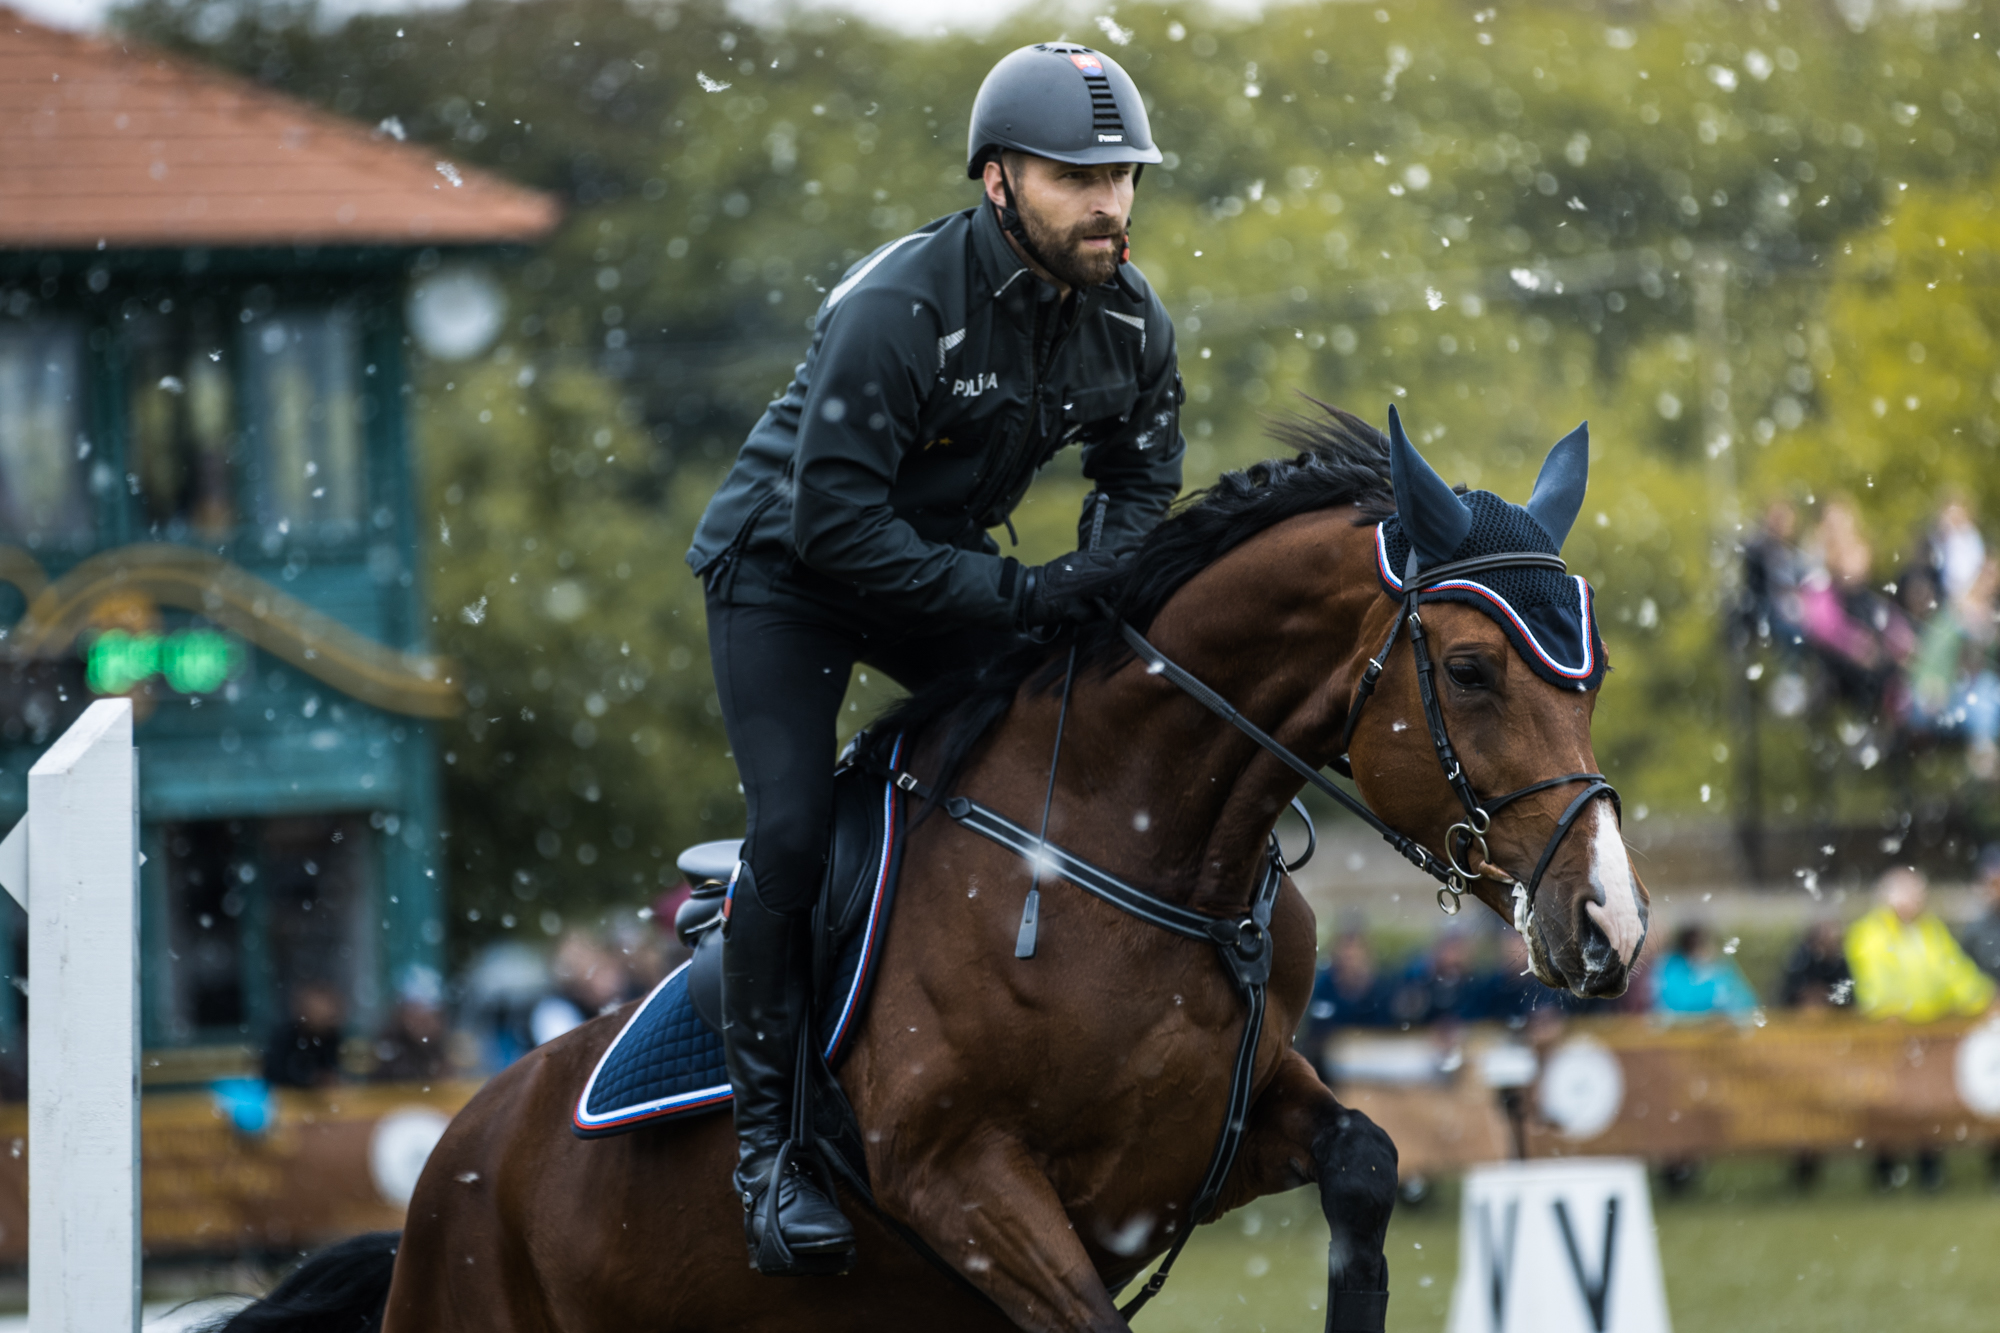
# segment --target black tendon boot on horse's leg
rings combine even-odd
[[[1397,1184],[1397,1153],[1388,1135],[1364,1115],[1349,1108],[1335,1107],[1313,1144],[1323,1211],[1330,1227],[1328,1314],[1325,1333],[1383,1333],[1388,1299],[1388,1269],[1384,1247]]]
[[[853,1229],[833,1200],[831,1185],[810,1146],[794,1142],[794,1095],[800,1066],[799,1053],[809,1023],[810,913],[784,916],[766,909],[746,863],[739,868],[724,927],[723,974],[723,1038],[740,1149],[734,1184],[745,1209],[745,1231],[752,1267],[769,1276],[822,1275],[846,1272],[855,1260]]]

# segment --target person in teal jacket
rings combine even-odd
[[[1748,1021],[1757,1006],[1757,997],[1733,959],[1718,954],[1712,934],[1703,925],[1693,924],[1682,927],[1676,934],[1670,951],[1661,961],[1655,973],[1653,1013],[1669,1020],[1684,1020],[1720,1014],[1738,1022]]]

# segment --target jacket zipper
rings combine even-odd
[[[1001,462],[990,475],[978,495],[970,515],[971,523],[978,527],[985,512],[1003,499],[1014,487],[1014,480],[1025,459],[1032,457],[1031,445],[1036,439],[1043,408],[1041,397],[1046,373],[1070,332],[1082,320],[1083,293],[1076,292],[1077,309],[1067,328],[1061,325],[1061,302],[1056,303],[1057,328],[1049,338],[1045,356],[1040,345],[1043,320],[1043,302],[1037,300],[1034,327],[1031,333],[1031,379],[1026,416],[1021,431],[1001,455]]]

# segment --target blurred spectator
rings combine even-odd
[[[1827,502],[1815,539],[1820,564],[1800,582],[1801,623],[1807,640],[1825,664],[1839,694],[1857,707],[1872,713],[1882,711],[1899,664],[1915,649],[1916,635],[1903,611],[1869,585],[1873,552],[1862,535],[1855,511],[1846,501]]]
[[[1964,499],[1954,497],[1945,502],[1929,537],[1928,543],[1943,601],[1963,597],[1987,563],[1987,547]]]
[[[619,957],[578,931],[565,936],[557,950],[551,969],[556,991],[537,1002],[530,1016],[529,1024],[533,1045],[540,1046],[626,1001],[630,976]]]
[[[1690,924],[1680,928],[1667,955],[1660,960],[1654,974],[1653,1012],[1663,1018],[1678,1020],[1718,1015],[1745,1022],[1757,1007],[1756,995],[1732,959],[1718,953],[1712,933],[1704,925]]]
[[[490,1073],[503,1069],[533,1046],[529,1022],[535,1006],[548,994],[551,985],[548,961],[538,950],[517,941],[500,941],[484,946],[463,978],[460,1021],[479,1044],[482,1071]]]
[[[692,950],[682,943],[675,932],[674,923],[679,908],[691,895],[691,887],[684,877],[671,888],[662,892],[651,906],[651,922],[659,937],[660,964],[663,977],[691,958]]]
[[[1498,964],[1485,980],[1483,999],[1484,1016],[1517,1027],[1524,1025],[1538,1010],[1560,1008],[1562,999],[1569,994],[1545,986],[1533,975],[1526,940],[1517,932],[1509,929],[1502,932]]]
[[[1960,937],[1960,944],[1972,961],[1989,977],[2000,978],[2000,843],[1988,845],[1981,854],[1977,866],[1978,878],[1986,896],[1986,908],[1965,928]],[[1989,1180],[2000,1186],[2000,1141],[1989,1145],[1987,1160]]]
[[[1318,965],[1307,1013],[1304,1053],[1318,1064],[1322,1050],[1336,1027],[1377,1027],[1389,1023],[1385,989],[1379,976],[1365,928],[1351,924],[1336,938],[1329,957]]]
[[[436,972],[426,966],[409,967],[399,988],[397,1001],[374,1046],[376,1064],[373,1077],[380,1081],[427,1083],[444,1077],[448,1071],[448,1029],[444,1009],[443,985]]]
[[[1749,620],[1748,631],[1755,640],[1773,642],[1789,655],[1801,642],[1803,634],[1799,588],[1808,565],[1795,546],[1798,525],[1797,512],[1789,502],[1779,498],[1767,506],[1759,531],[1746,544],[1744,551],[1744,609]]]
[[[1665,955],[1658,959],[1652,971],[1652,1013],[1670,1022],[1684,1022],[1719,1016],[1739,1023],[1747,1022],[1756,1009],[1756,996],[1732,958],[1718,952],[1712,932],[1704,925],[1690,923],[1676,931]],[[1682,1195],[1698,1181],[1704,1163],[1699,1158],[1679,1155],[1662,1163],[1661,1184],[1669,1195]]]
[[[1990,1004],[1996,986],[1963,952],[1941,920],[1927,909],[1927,881],[1918,871],[1906,868],[1889,871],[1876,884],[1881,905],[1849,927],[1845,948],[1855,979],[1855,1000],[1864,1016],[1926,1022],[1954,1014],[1977,1014]],[[1891,1189],[1908,1178],[1908,1169],[1886,1147],[1877,1154],[1874,1167],[1878,1188]],[[1916,1153],[1919,1180],[1928,1191],[1942,1188],[1942,1156],[1932,1148]]]
[[[2000,844],[1990,844],[1983,852],[1978,863],[1978,875],[1987,900],[1985,910],[1966,927],[1960,938],[1961,946],[1974,963],[1990,977],[2000,978]]]
[[[2000,586],[2000,563],[1984,561],[1958,594],[1947,599],[1925,626],[1910,666],[1910,722],[1916,727],[1940,736],[1963,738],[1967,743],[1967,769],[1974,777],[1988,781],[1996,776],[1996,740],[2000,740],[2000,678],[1994,671],[1995,624],[1994,597]]]
[[[309,1088],[338,1084],[341,1074],[341,1048],[345,1016],[345,1002],[337,987],[322,980],[299,983],[292,993],[289,1018],[272,1033],[263,1056],[263,1076],[266,1083],[280,1087]]]
[[[1475,967],[1475,941],[1470,929],[1453,922],[1442,928],[1428,954],[1417,957],[1391,986],[1388,999],[1389,1019],[1401,1025],[1416,1025],[1444,1021],[1475,1021],[1485,1016],[1487,980]]]
[[[615,918],[608,932],[611,950],[620,959],[625,975],[625,999],[640,999],[650,993],[678,963],[691,955],[673,934],[671,913],[663,921],[653,909],[640,914]]]
[[[1779,1003],[1786,1008],[1812,1009],[1846,1005],[1851,1002],[1853,985],[1843,946],[1843,929],[1837,921],[1823,920],[1812,923],[1791,950],[1783,965]]]
[[[1864,1016],[1926,1022],[1954,1014],[1975,1014],[1986,1010],[1995,993],[1995,981],[1983,974],[1954,940],[1945,924],[1927,909],[1927,880],[1913,868],[1888,871],[1876,884],[1881,905],[1854,923],[1846,934],[1845,949],[1855,981],[1855,1001]]]
[[[1817,1011],[1851,1004],[1853,985],[1843,946],[1843,929],[1837,921],[1823,920],[1812,923],[1787,956],[1782,971],[1780,1002],[1786,1008]],[[1819,1152],[1803,1151],[1793,1154],[1790,1176],[1795,1187],[1809,1191],[1819,1180],[1823,1159]]]

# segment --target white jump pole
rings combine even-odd
[[[130,700],[98,700],[30,769],[28,814],[0,845],[0,882],[28,910],[29,1318],[32,1333],[109,1333],[140,1328],[139,1060],[137,767]]]

